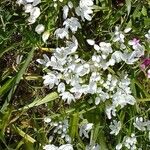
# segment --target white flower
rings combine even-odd
[[[90,132],[93,126],[93,123],[89,123],[82,125],[80,128],[80,129],[79,133],[81,137],[83,136],[87,138],[89,138],[88,132],[89,133]]]
[[[74,95],[69,92],[67,91],[62,93],[59,95],[63,97],[62,98],[65,102],[66,100],[69,105],[72,101],[75,101],[75,97],[73,96]]]
[[[68,53],[64,47],[59,48],[58,46],[55,50],[54,56],[59,60],[63,61],[61,62],[65,61],[66,57],[67,57]]]
[[[88,7],[93,6],[94,2],[93,4],[93,0],[80,0],[80,5],[81,9],[83,7]]]
[[[73,150],[73,146],[70,144],[63,144],[65,145],[61,145],[58,150]]]
[[[43,76],[44,81],[44,85],[47,86],[49,86],[50,89],[52,89],[56,83],[57,86],[59,84],[59,80],[55,74],[49,73],[47,75]]]
[[[58,147],[54,146],[56,145],[48,144],[50,145],[46,145],[42,148],[45,150],[58,150]]]
[[[38,59],[36,60],[38,63],[47,67],[49,66],[50,59],[49,58],[46,54],[43,54],[43,58],[45,59]]]
[[[57,38],[64,39],[66,36],[67,40],[69,36],[68,33],[68,29],[64,28],[59,28],[53,33],[55,34]]]
[[[132,150],[136,150],[136,145],[137,141],[135,136],[136,135],[132,133],[131,136],[131,137],[126,136],[124,140],[124,144],[126,148],[127,146],[127,148]]]
[[[133,49],[136,49],[134,50],[138,49],[140,49],[138,48],[142,46],[139,44],[139,40],[135,38],[134,39],[129,41],[128,44],[131,45],[132,45]]]
[[[58,86],[58,90],[56,90],[60,93],[61,91],[61,93],[65,91],[65,85],[62,81]]]
[[[40,16],[40,12],[41,13],[39,8],[37,7],[33,7],[33,8],[30,12],[30,17],[28,19],[29,24],[31,24],[35,23],[36,19]]]
[[[89,22],[90,21],[92,20],[92,17],[90,16],[93,12],[92,9],[93,3],[94,5],[93,0],[80,0],[80,4],[79,7],[76,8],[75,11],[78,16],[82,16],[81,17],[84,22],[86,18]]]
[[[49,31],[45,31],[42,35],[42,39],[45,44],[48,39],[50,34]]]
[[[57,146],[50,144],[48,145],[46,145],[42,148],[45,150],[73,150],[73,146],[70,144],[66,144],[62,145],[58,148]]]
[[[78,76],[83,76],[89,73],[90,71],[90,65],[88,64],[79,64],[75,67],[75,71]]]
[[[131,95],[122,93],[123,92],[117,91],[113,96],[113,98],[112,96],[114,106],[116,107],[120,105],[121,107],[122,108],[128,104],[133,105],[134,105],[136,101],[135,102],[135,98]]]
[[[63,66],[66,62],[66,60],[59,59],[54,56],[52,56],[51,59],[47,64],[49,66],[51,66],[54,70],[58,70],[62,72],[64,70]]]
[[[133,124],[137,129],[141,131],[145,131],[146,130],[145,125],[146,125],[145,122],[144,122],[142,117],[138,118],[139,117],[136,117],[135,122]]]
[[[99,45],[100,45],[100,49],[102,52],[103,53],[107,55],[110,53],[112,53],[111,43],[110,45],[110,43],[100,42]]]
[[[113,42],[119,42],[124,43],[124,38],[125,38],[124,34],[119,31],[119,27],[117,25],[115,28],[115,35],[113,39]]]
[[[109,126],[112,131],[109,133],[112,134],[117,135],[121,129],[121,122],[119,120],[118,122],[115,120],[114,119],[112,124],[112,121],[110,126]]]
[[[116,51],[112,54],[111,58],[115,60],[115,62],[119,63],[120,62],[122,61],[123,53],[120,51]]]
[[[75,36],[72,36],[72,41],[67,41],[66,44],[67,45],[66,50],[68,53],[68,54],[72,54],[72,53],[76,52],[76,51],[78,47],[78,42]]]
[[[50,123],[51,122],[51,118],[49,117],[45,117],[44,120],[45,123]]]
[[[85,147],[87,148],[84,150],[100,150],[100,146],[101,145],[97,144],[93,146],[89,145]]]
[[[38,34],[42,34],[40,33],[44,32],[45,28],[43,24],[38,24],[35,29],[35,33],[36,31]]]
[[[70,28],[70,29],[74,34],[76,32],[78,28],[81,28],[81,24],[79,22],[77,18],[73,17],[66,19],[63,24],[67,30],[68,29]]]
[[[114,106],[106,106],[106,114],[109,120],[110,119],[112,118],[112,115],[115,116],[116,116],[116,110]]]

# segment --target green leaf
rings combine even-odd
[[[4,134],[5,130],[8,125],[9,119],[10,121],[11,113],[12,113],[11,109],[8,109],[3,115],[1,119],[0,120],[0,132],[1,138]]]
[[[55,92],[48,94],[47,96],[42,99],[36,100],[29,104],[30,105],[24,106],[25,107],[18,109],[20,110],[24,110],[37,106],[47,103],[54,100],[58,98],[58,94]]]
[[[5,110],[9,103],[12,97],[12,96],[14,93],[21,79],[27,68],[29,64],[32,59],[34,52],[35,48],[34,48],[29,52],[28,56],[23,65],[22,65],[20,70],[14,79],[13,85],[8,95],[7,99],[6,99],[4,104],[2,108],[1,109],[2,112]]]
[[[147,16],[147,10],[145,6],[143,6],[142,9],[141,13],[142,11],[143,16]]]
[[[7,81],[6,82],[0,89],[0,95],[2,96],[9,91],[13,84],[14,80],[14,78],[12,78]]]
[[[74,139],[78,131],[79,115],[80,114],[76,113],[72,115],[70,123],[70,135],[72,139]]]
[[[128,15],[130,14],[131,8],[131,0],[125,0],[127,9]]]
[[[36,140],[31,137],[31,136],[27,134],[18,127],[17,127],[13,125],[13,129],[21,136],[26,140],[32,143],[36,142]]]

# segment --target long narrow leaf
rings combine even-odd
[[[34,52],[35,48],[33,48],[29,53],[27,59],[26,59],[24,64],[22,66],[20,70],[16,76],[14,82],[14,84],[11,90],[8,95],[7,99],[6,99],[4,104],[1,110],[3,112],[8,105],[12,97],[12,96],[14,93],[20,81],[28,66],[33,57]]]

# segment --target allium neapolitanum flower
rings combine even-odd
[[[66,144],[62,145],[59,147],[56,146],[52,144],[48,144],[50,145],[46,145],[42,148],[45,150],[73,150],[73,146],[70,144]]]
[[[121,122],[119,120],[118,122],[115,120],[114,119],[112,123],[111,121],[111,125],[109,126],[111,130],[110,134],[112,134],[117,135],[121,129]]]
[[[81,137],[84,137],[89,138],[89,135],[88,134],[91,130],[93,126],[93,123],[89,123],[82,125],[80,128],[80,129],[79,133]]]

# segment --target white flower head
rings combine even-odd
[[[65,102],[66,100],[69,105],[72,101],[75,101],[75,99],[74,95],[67,91],[64,92],[59,95],[63,97],[62,98]]]
[[[125,147],[129,148],[127,149],[135,150],[138,148],[136,146],[137,140],[135,136],[136,135],[132,133],[131,136],[131,137],[126,136],[124,139],[124,143]]]
[[[145,125],[146,125],[142,117],[138,118],[139,117],[136,117],[135,122],[133,124],[137,129],[141,131],[145,131],[146,130]]]
[[[111,125],[109,126],[111,130],[110,134],[112,134],[117,135],[121,129],[121,122],[119,120],[118,122],[115,120],[114,119],[112,123],[111,121]]]
[[[89,123],[82,125],[80,128],[80,129],[79,133],[81,137],[83,136],[87,138],[89,138],[88,132],[89,133],[90,132],[93,126],[93,123]]]
[[[47,67],[49,66],[49,61],[50,61],[49,57],[45,54],[43,54],[43,58],[45,59],[38,59],[36,60],[38,63]]]
[[[64,28],[59,28],[53,33],[55,34],[57,38],[64,39],[66,36],[67,40],[69,38],[68,29]]]
[[[52,89],[56,83],[57,86],[59,84],[59,80],[56,75],[52,73],[48,73],[47,75],[43,76],[44,82],[43,82],[45,86],[49,86],[50,89]]]
[[[54,146],[56,145],[48,144],[50,145],[46,145],[42,148],[45,150],[58,150],[58,147]]]
[[[115,33],[113,40],[113,42],[117,42],[124,43],[124,39],[126,37],[124,35],[120,30],[118,26],[116,26],[115,28],[115,32],[114,35]]]
[[[58,86],[58,90],[59,94],[61,92],[62,94],[65,90],[65,85],[62,81]]]
[[[68,29],[70,28],[70,30],[74,33],[79,29],[77,28],[81,28],[81,24],[79,22],[77,18],[73,17],[66,19],[63,24],[67,30]]]
[[[95,146],[87,145],[85,150],[101,150],[100,145],[98,144],[93,145]]]

